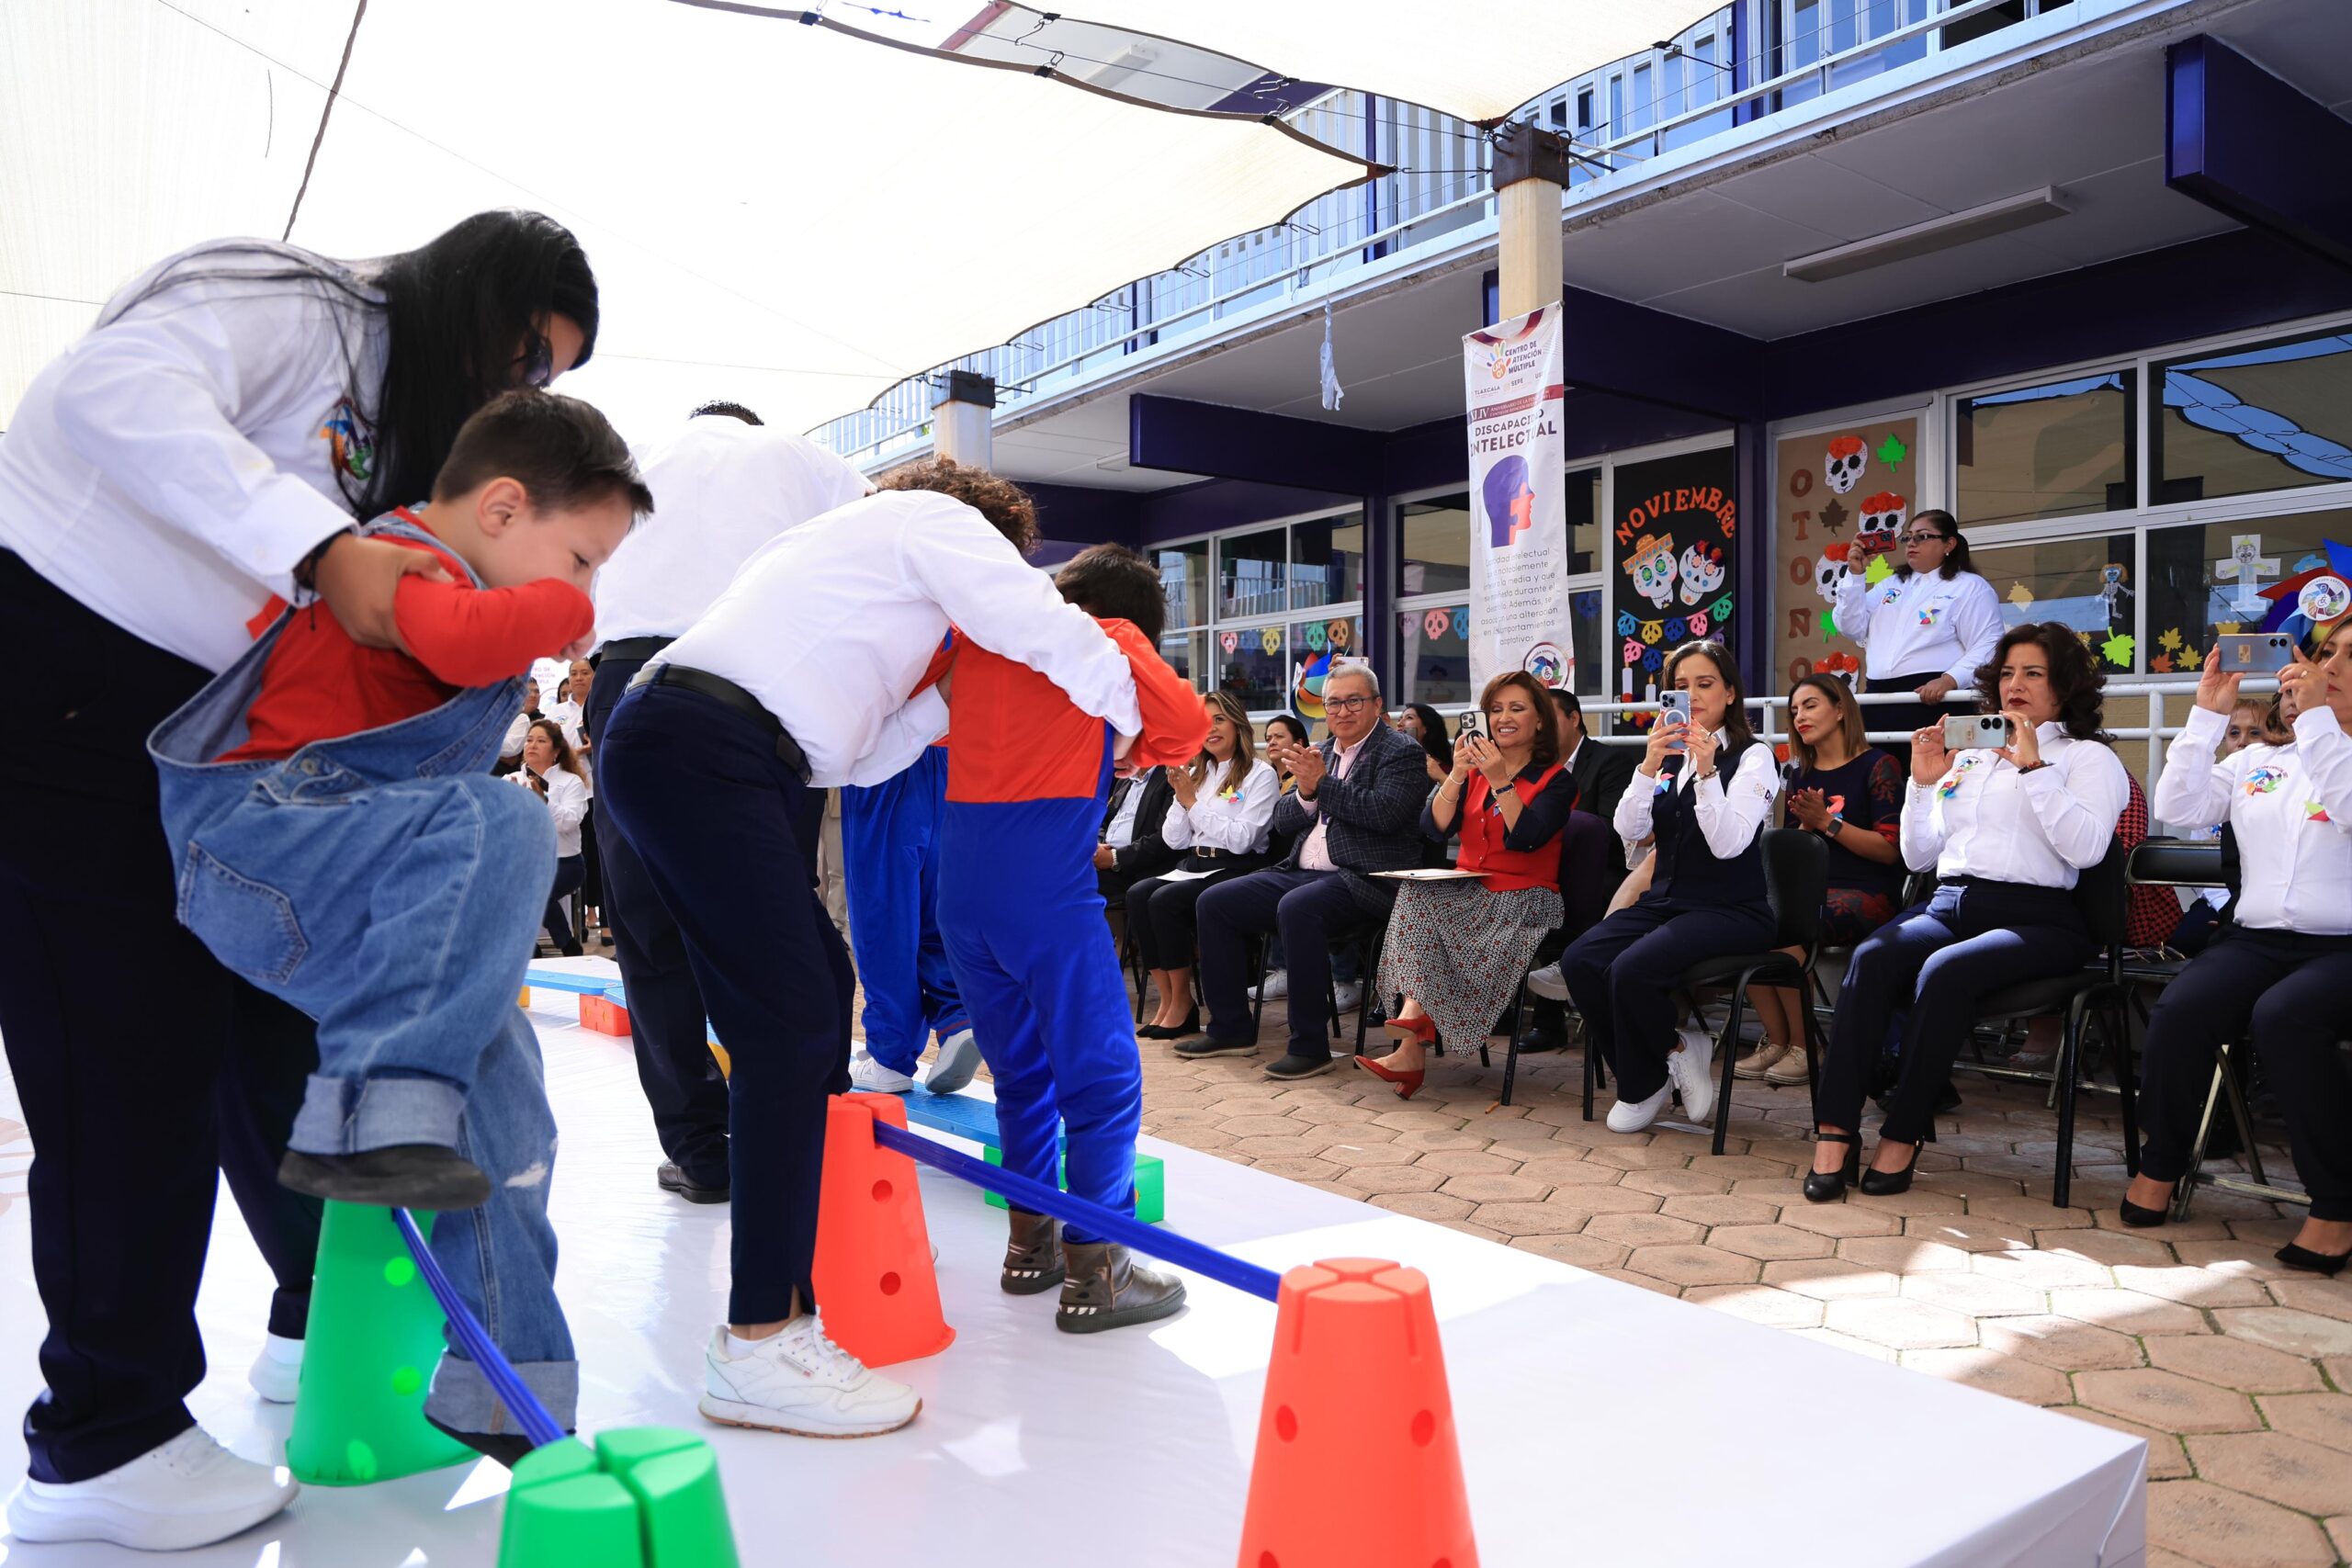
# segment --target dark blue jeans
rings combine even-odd
[[[729,1141],[732,1201],[730,1323],[758,1325],[789,1317],[795,1292],[814,1306],[811,1275],[829,1096],[847,1092],[854,974],[846,950],[810,882],[815,843],[803,837],[808,802],[819,797],[776,754],[775,738],[744,715],[699,693],[656,684],[624,696],[597,747],[605,782],[601,800],[639,857],[662,903],[677,919],[694,976],[730,1060],[730,1122],[753,1134]]]
[[[1678,1040],[1676,990],[1681,976],[1694,965],[1715,957],[1769,950],[1775,933],[1769,909],[1742,907],[1698,908],[1648,896],[1605,919],[1566,948],[1559,964],[1573,1002],[1587,1021],[1589,1048],[1600,1049],[1616,1075],[1619,1100],[1646,1100],[1666,1084],[1668,1058]]]
[[[1250,1009],[1247,988],[1247,938],[1278,931],[1288,954],[1288,1055],[1306,1057],[1329,1055],[1329,942],[1365,930],[1372,919],[1345,881],[1337,873],[1273,868],[1220,883],[1202,894],[1195,907],[1203,990],[1209,1008],[1208,1032],[1237,1040],[1250,1034]]]

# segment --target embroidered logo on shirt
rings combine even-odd
[[[365,482],[370,476],[374,453],[372,434],[357,418],[349,399],[340,400],[316,434],[331,444],[331,463],[335,471]]]
[[[1984,758],[1975,753],[1968,753],[1960,758],[1952,770],[1937,786],[1939,798],[1949,800],[1956,794],[1963,776],[1981,763]]]
[[[1936,625],[1939,617],[1941,606],[1938,604],[1930,604],[1920,609],[1918,613],[1918,625],[1923,627],[1931,627]]]
[[[2286,769],[2265,765],[2253,769],[2243,783],[2246,796],[2274,793],[2281,787],[2287,775]]]
[[[1673,776],[1661,771],[1653,786],[1653,795],[1665,795],[1673,788]]]
[[[2324,804],[2314,798],[2306,802],[2304,806],[2308,821],[2318,823],[2332,823],[2332,818]]]
[[[1241,787],[1237,784],[1228,784],[1216,792],[1217,798],[1229,803],[1240,801],[1242,795]]]

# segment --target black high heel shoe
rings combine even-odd
[[[2168,1219],[2169,1202],[2152,1209],[2133,1203],[2127,1198],[2119,1201],[2120,1215],[2126,1225],[2140,1228],[2154,1228],[2164,1225]]]
[[[1818,1141],[1847,1145],[1847,1153],[1839,1169],[1834,1172],[1809,1171],[1804,1179],[1803,1191],[1807,1201],[1824,1203],[1842,1199],[1847,1188],[1857,1180],[1860,1157],[1860,1134],[1824,1129],[1817,1133]]]
[[[1913,1153],[1905,1167],[1899,1171],[1883,1172],[1873,1168],[1861,1171],[1859,1186],[1863,1194],[1872,1196],[1895,1195],[1907,1190],[1911,1186],[1920,1151],[1933,1139],[1929,1136],[1914,1145]]]
[[[1185,1038],[1200,1032],[1200,1013],[1197,1008],[1190,1010],[1181,1024],[1174,1026],[1147,1025],[1138,1027],[1136,1032],[1137,1039],[1153,1040],[1172,1040]]]
[[[2278,1249],[2275,1256],[2278,1261],[2290,1269],[2315,1273],[2333,1278],[2352,1263],[2352,1250],[2334,1255],[2322,1254],[2290,1243]]]

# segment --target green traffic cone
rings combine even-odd
[[[705,1440],[678,1429],[650,1426],[599,1434],[594,1451],[574,1438],[536,1449],[514,1467],[503,1525],[499,1568],[738,1568],[739,1562],[714,1455]]]
[[[387,1209],[330,1201],[324,1211],[294,1421],[287,1445],[287,1466],[305,1484],[353,1485],[405,1476],[471,1461],[477,1453],[427,1424],[422,1409],[444,1346],[444,1315]],[[429,1235],[434,1215],[416,1213],[419,1228]]]

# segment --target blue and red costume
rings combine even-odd
[[[1133,1164],[1142,1101],[1139,1055],[1123,976],[1107,932],[1092,856],[1113,773],[1116,735],[1035,671],[962,640],[959,633],[950,702],[953,726],[939,866],[939,922],[956,982],[993,1079],[1005,1168],[1054,1185],[1057,1126],[1066,1133],[1066,1190],[1119,1213],[1134,1213]],[[1131,622],[1111,618],[1101,623],[1131,661],[1143,728],[1126,760],[1135,768],[1191,761],[1204,745],[1210,723],[1202,699]],[[1080,1227],[1067,1228],[1070,1241],[1096,1241]]]

